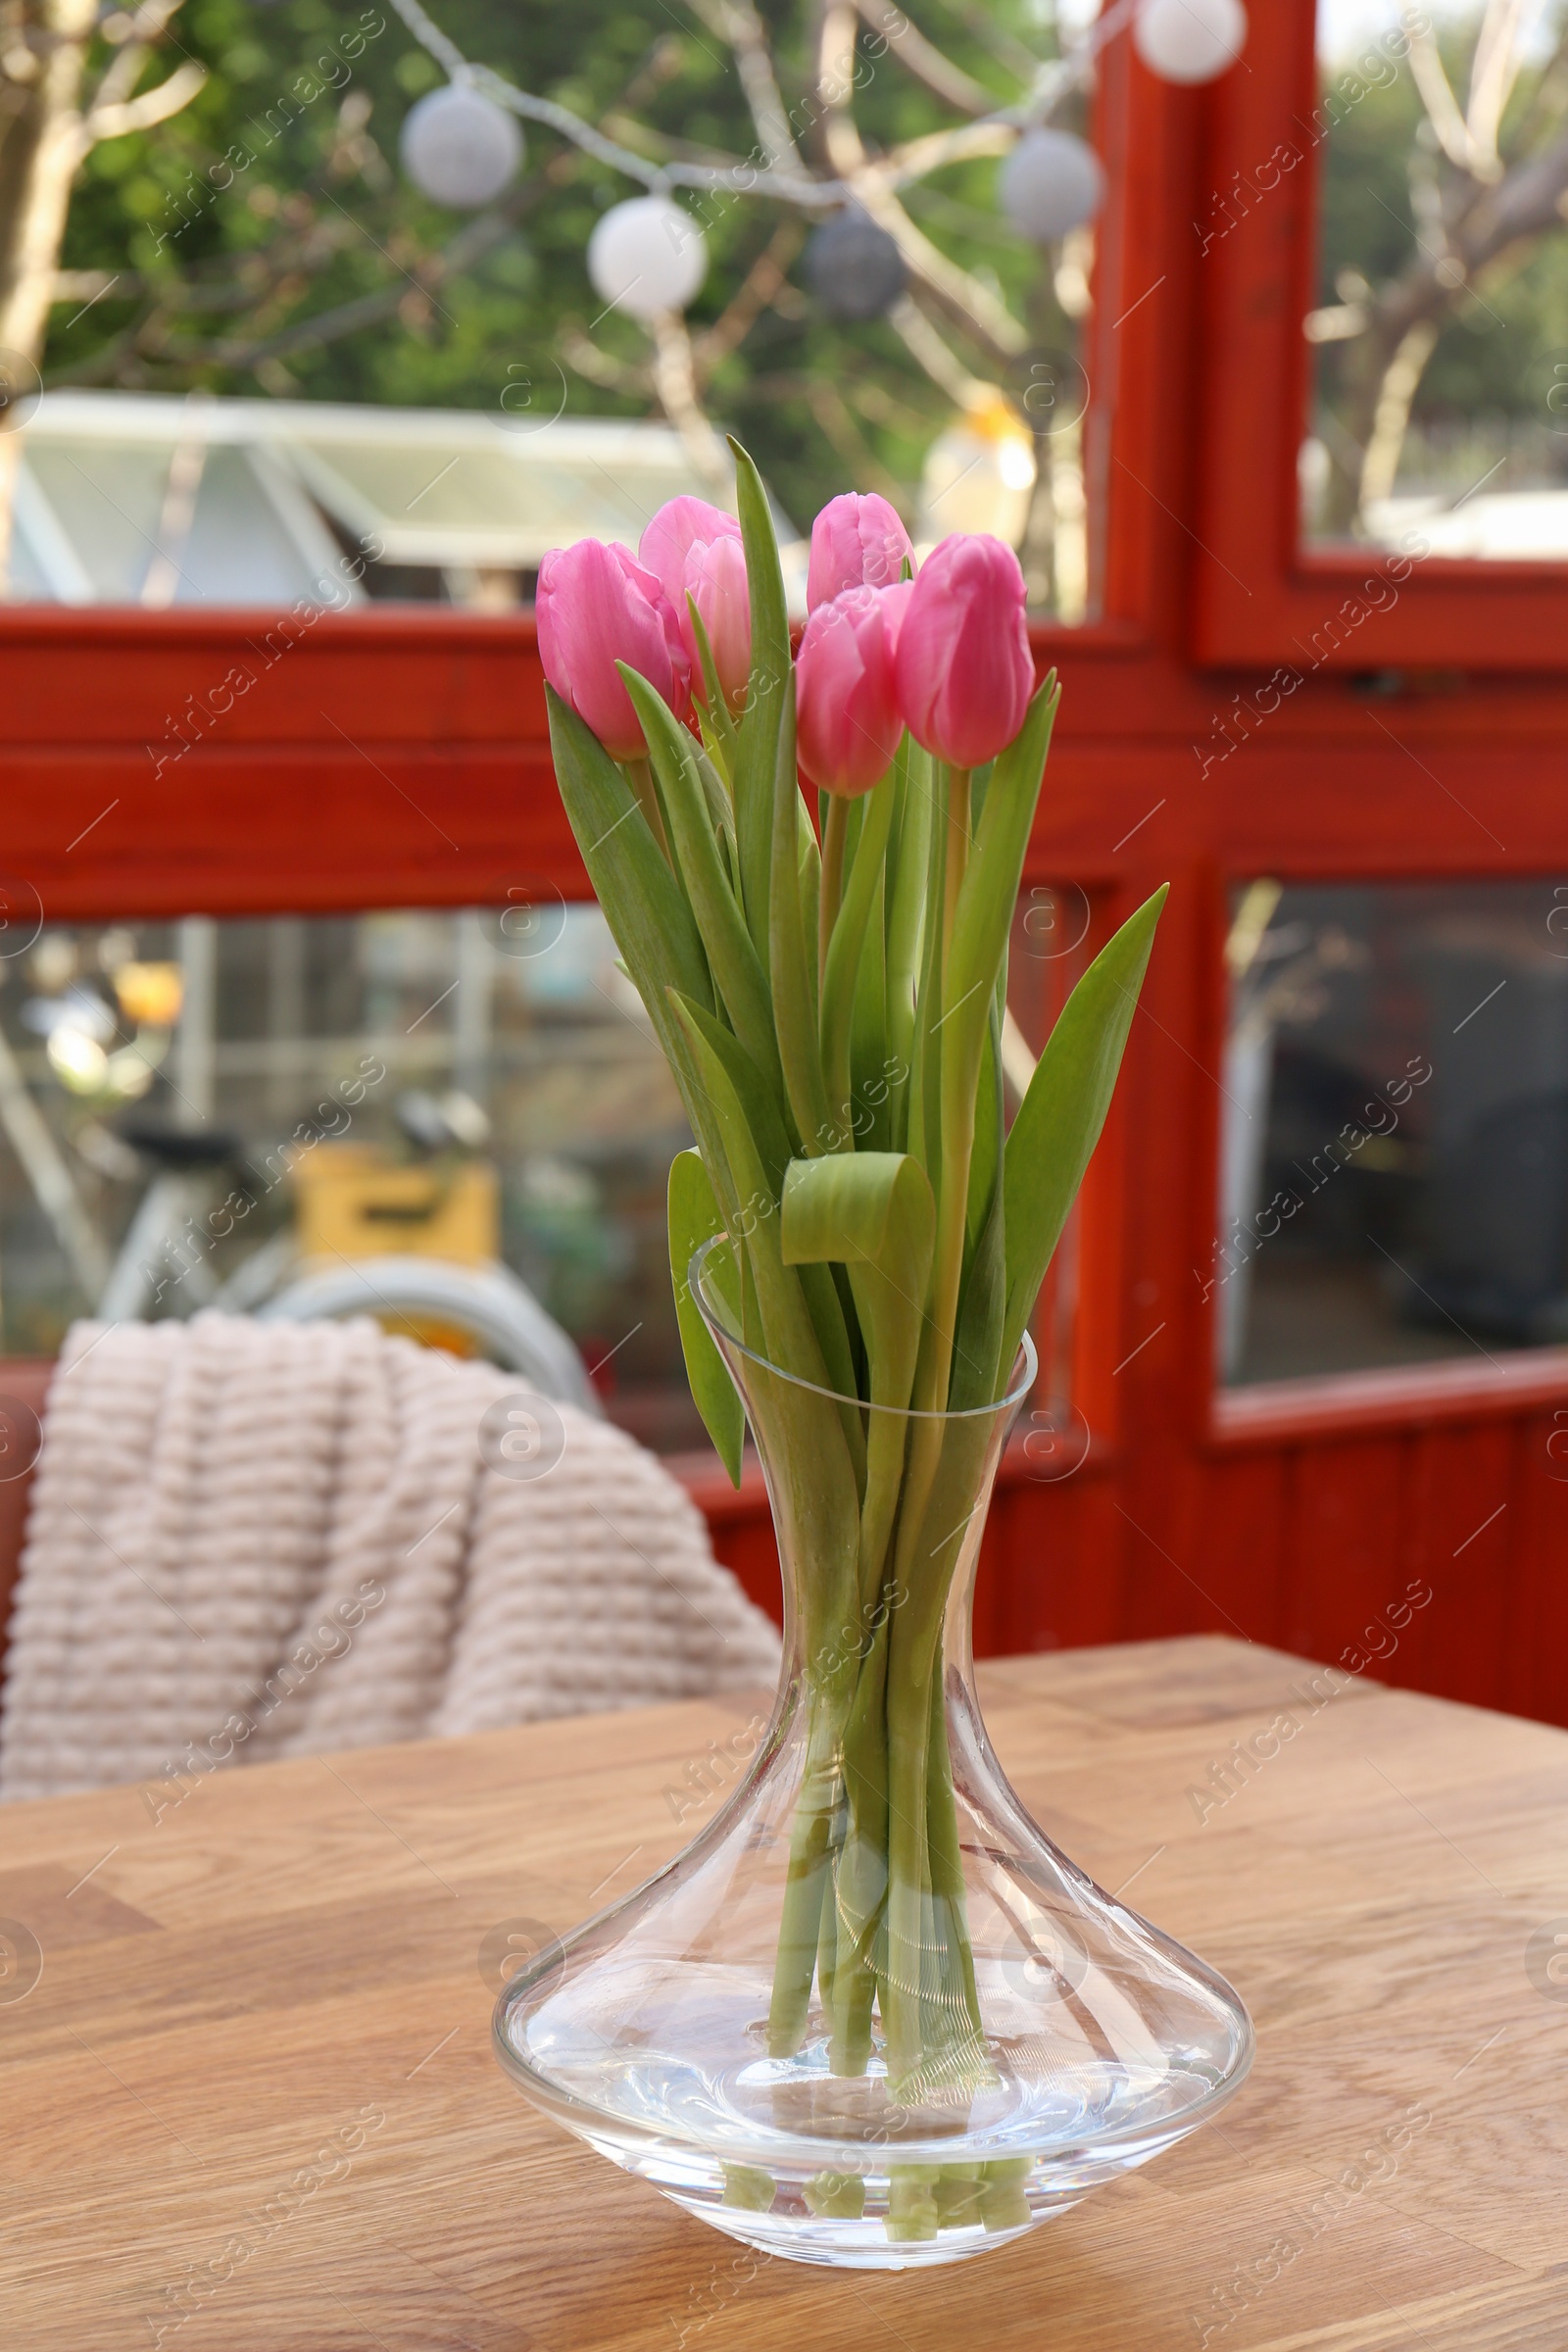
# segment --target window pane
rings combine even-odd
[[[39,349],[0,353],[0,407],[24,428],[19,470],[0,463],[0,581],[21,601],[181,607],[423,600],[500,611],[528,601],[542,554],[583,534],[636,541],[648,514],[680,491],[730,501],[729,430],[752,448],[776,500],[795,603],[805,602],[804,530],[820,504],[847,487],[889,495],[919,541],[987,528],[1018,546],[1039,608],[1078,620],[1092,598],[1082,442],[1088,388],[1077,348],[1090,302],[1097,171],[1080,142],[1059,150],[1023,198],[1033,231],[1018,234],[998,194],[1014,111],[1093,22],[1085,0],[921,0],[920,20],[789,4],[766,11],[671,10],[656,0],[580,0],[568,9],[460,0],[426,47],[391,8],[325,10],[318,0],[206,9],[174,0],[143,48],[123,11],[105,11],[87,62],[88,112],[107,131],[77,172],[61,247],[35,256],[47,330]],[[1093,98],[1093,67],[1056,74],[1053,131],[1081,133]],[[495,80],[454,84],[443,37]]]
[[[1296,887],[1261,879],[1236,894],[1228,950],[1232,1005],[1225,1065],[1219,1240],[1199,1278],[1215,1308],[1220,1378],[1227,1384],[1445,1358],[1485,1366],[1507,1350],[1568,1340],[1568,887],[1544,880],[1491,884]]]
[[[613,1417],[664,1449],[706,1443],[682,1372],[667,1263],[664,1196],[668,1159],[689,1138],[675,1089],[597,907],[553,903],[495,910],[53,929],[0,969],[0,1286],[7,1351],[54,1353],[71,1319],[91,1310],[121,1251],[138,1314],[188,1313],[205,1301],[251,1308],[313,1264],[405,1251],[511,1266],[574,1340]],[[189,1190],[130,1236],[160,1169],[178,1168],[181,1136],[229,1129],[234,1158],[179,1177]]]
[[[1319,0],[1320,103],[1300,144],[1314,148],[1321,176],[1318,285],[1304,330],[1315,361],[1311,433],[1301,452],[1302,523],[1311,541],[1368,540],[1414,556],[1568,561],[1568,236],[1552,166],[1568,126],[1563,10],[1552,0],[1486,11],[1458,0],[1401,12],[1391,0]]]

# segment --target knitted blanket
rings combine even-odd
[[[701,1514],[658,1460],[609,1424],[523,1392],[514,1376],[386,1336],[372,1322],[273,1324],[206,1311],[189,1324],[75,1325],[52,1385],[12,1627],[0,1733],[0,1797],[17,1798],[133,1781],[170,1784],[218,1765],[485,1729],[583,1711],[617,1709],[775,1679],[780,1651],[775,1630],[711,1555]]]

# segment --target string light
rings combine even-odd
[[[849,207],[813,232],[804,256],[804,270],[808,283],[827,316],[841,322],[865,322],[886,315],[907,284],[905,264],[894,239],[863,213]]]
[[[403,122],[399,152],[406,174],[422,193],[439,204],[462,210],[477,210],[492,202],[514,177],[524,157],[524,139],[514,116],[465,79],[427,93],[416,102]]]
[[[1135,23],[1135,45],[1146,66],[1160,78],[1173,83],[1195,86],[1217,78],[1240,56],[1248,38],[1248,18],[1241,0],[1142,0]]]
[[[651,194],[615,205],[601,217],[590,237],[587,253],[588,274],[601,299],[646,322],[665,313],[683,311],[704,283],[708,266],[707,243],[699,223],[664,194]]]
[[[1068,132],[1046,127],[1027,130],[1004,161],[998,179],[999,198],[1005,216],[1019,234],[1040,245],[1053,244],[1099,213],[1104,190],[1104,172],[1099,158],[1084,140]]]

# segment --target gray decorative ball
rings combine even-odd
[[[1038,126],[1023,135],[1004,160],[999,177],[999,196],[1004,213],[1020,235],[1040,245],[1050,245],[1096,216],[1103,199],[1105,177],[1100,159],[1084,140],[1068,132]]]
[[[807,281],[827,316],[842,322],[866,322],[886,315],[905,289],[907,273],[894,238],[861,212],[846,209],[815,229],[807,248],[803,266]]]

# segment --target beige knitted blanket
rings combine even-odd
[[[277,1324],[206,1312],[190,1323],[74,1327],[51,1389],[0,1706],[0,1797],[16,1798],[126,1782],[174,1783],[217,1765],[485,1729],[576,1712],[621,1708],[774,1679],[780,1650],[774,1629],[711,1556],[703,1520],[681,1486],[627,1436],[572,1407],[531,1397],[512,1375],[387,1337],[372,1322]]]

